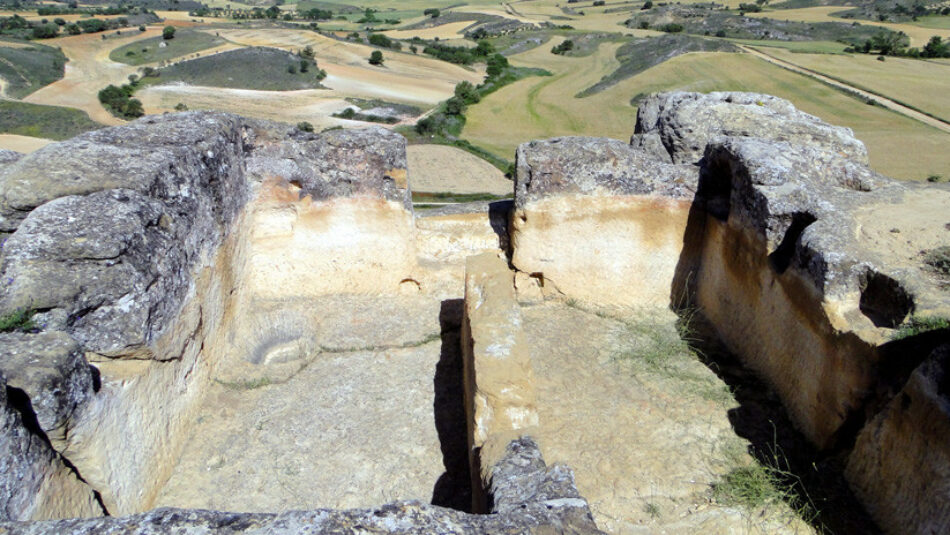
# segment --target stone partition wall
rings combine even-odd
[[[490,488],[493,468],[501,457],[508,443],[530,433],[538,424],[535,389],[528,348],[523,338],[521,310],[515,296],[513,273],[509,270],[506,262],[496,254],[486,253],[467,259],[465,271],[465,301],[461,339],[464,374],[465,407],[467,416],[469,461],[473,483],[473,509],[477,512],[487,512],[486,495],[476,490]]]
[[[124,126],[92,132],[10,161],[0,172],[0,226],[8,233],[1,256],[0,315],[32,309],[39,334],[0,335],[7,391],[22,392],[25,399],[18,402],[21,424],[30,427],[51,467],[25,477],[22,467],[0,476],[0,490],[9,496],[18,495],[17,482],[35,478],[39,489],[53,488],[59,495],[49,500],[42,493],[4,509],[5,519],[35,519],[103,514],[129,514],[149,509],[179,456],[182,438],[195,418],[204,388],[221,369],[240,375],[271,356],[306,349],[307,317],[317,313],[302,300],[299,310],[280,310],[280,317],[266,316],[290,296],[303,297],[327,293],[395,293],[414,272],[412,216],[403,138],[381,128],[314,135],[289,127],[214,113],[186,113],[147,118]],[[281,318],[303,310],[295,329],[282,331]],[[260,337],[251,328],[257,323],[266,332]]]
[[[639,107],[636,130],[629,147],[615,141],[568,137],[524,144],[519,148],[515,210],[510,228],[512,265],[571,297],[596,305],[643,306],[657,303],[703,314],[729,349],[776,390],[796,426],[819,448],[847,452],[858,435],[848,475],[876,519],[894,531],[901,524],[899,504],[914,502],[919,532],[950,530],[936,503],[947,504],[941,493],[950,480],[941,447],[914,463],[898,447],[912,453],[947,422],[942,395],[916,385],[944,364],[914,370],[949,334],[946,329],[894,342],[894,330],[913,316],[950,317],[946,277],[925,262],[925,253],[950,245],[950,187],[900,183],[869,170],[865,147],[845,128],[833,127],[772,96],[742,93],[669,93],[648,97]],[[920,399],[905,417],[894,406],[905,383],[914,391],[901,399]],[[874,473],[888,476],[888,483],[873,484]],[[923,425],[924,412],[939,422]],[[941,497],[925,498],[932,489]],[[882,459],[880,464],[860,460]]]
[[[616,140],[578,137],[536,141],[521,145],[516,154],[515,206],[510,227],[512,265],[518,270],[538,278],[545,286],[571,297],[601,304],[623,306],[666,306],[684,242],[696,180],[696,169],[692,166],[660,162],[648,153]]]

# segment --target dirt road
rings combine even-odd
[[[920,112],[887,98],[855,87],[843,82],[795,64],[772,56],[758,49],[746,46],[738,45],[742,50],[758,58],[786,69],[815,79],[832,86],[842,89],[866,99],[872,101],[876,104],[946,132],[950,134],[950,124]]]

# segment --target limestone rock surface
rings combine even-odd
[[[78,343],[62,331],[36,334],[18,333],[0,334],[0,345],[3,349],[0,358],[0,371],[5,375],[8,386],[21,390],[28,396],[39,427],[52,440],[62,440],[65,436],[69,419],[93,394],[93,377],[89,366]]]
[[[697,177],[695,167],[674,165],[659,161],[648,152],[613,139],[590,137],[563,137],[525,143],[518,147],[516,155],[515,208],[522,208],[530,202],[557,195],[579,194],[588,195],[640,195],[651,194],[675,198],[692,198]]]
[[[330,131],[320,134],[305,133],[294,128],[282,127],[273,123],[250,121],[250,144],[253,148],[247,162],[249,175],[262,180],[277,175],[301,189],[301,196],[310,195],[315,201],[338,197],[364,196],[400,202],[411,212],[412,206],[409,190],[405,138],[385,128],[377,127],[356,130],[352,129]]]
[[[714,92],[706,94],[685,92],[668,92],[649,96],[639,105],[633,144],[653,151],[658,158],[675,163],[696,163],[703,156],[706,144],[719,136],[755,137],[823,148],[863,164],[868,164],[866,147],[852,135],[851,129],[829,125],[813,116],[796,109],[789,101],[768,95],[738,92]],[[666,153],[658,151],[657,135]]]

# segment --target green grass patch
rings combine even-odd
[[[931,15],[931,16],[918,17],[917,21],[911,22],[910,24],[927,28],[940,29],[950,29],[950,16]]]
[[[0,317],[0,332],[13,332],[17,331],[24,332],[34,329],[36,326],[32,319],[34,313],[32,310],[20,309]]]
[[[618,83],[644,71],[680,55],[691,52],[712,52],[716,51],[729,52],[736,52],[740,50],[734,45],[724,40],[708,39],[686,35],[675,35],[671,34],[658,37],[634,40],[621,46],[616,53],[616,57],[621,64],[616,70],[605,76],[594,85],[578,93],[576,98],[583,98],[600,92]]]
[[[109,56],[111,60],[130,65],[138,65],[156,62],[168,61],[222,45],[226,43],[224,39],[205,32],[185,28],[177,30],[173,39],[165,40],[160,36],[144,39],[127,44],[112,51]]]
[[[431,203],[435,202],[444,203],[462,203],[503,200],[512,198],[513,194],[502,195],[498,195],[487,193],[462,194],[449,192],[412,192],[412,203]]]
[[[237,390],[241,391],[252,390],[275,384],[274,380],[268,377],[261,377],[261,378],[230,382],[231,381],[222,381],[215,378],[215,382],[231,390]]]
[[[58,49],[44,45],[34,43],[27,47],[19,48],[3,46],[0,41],[0,76],[5,82],[5,91],[6,95],[13,98],[20,99],[51,83],[61,79],[64,74],[64,66],[67,60],[63,53]]]
[[[931,331],[943,329],[950,329],[950,319],[941,317],[912,316],[911,318],[897,328],[897,329],[891,336],[891,340],[899,340],[916,336]]]
[[[87,131],[99,129],[105,126],[90,119],[88,115],[83,111],[71,108],[32,104],[16,101],[0,100],[0,132],[4,133],[58,140],[68,139]]]
[[[250,47],[225,52],[182,62],[160,69],[158,77],[148,77],[143,79],[144,84],[154,85],[179,82],[191,85],[240,89],[279,91],[325,88],[320,82],[326,75],[311,59],[306,72],[300,72],[302,58],[289,52],[277,49],[261,47]]]

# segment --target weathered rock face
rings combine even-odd
[[[0,533],[12,535],[59,533],[64,535],[89,533],[112,534],[220,533],[225,534],[342,534],[368,532],[394,535],[424,533],[483,535],[503,533],[596,535],[602,533],[596,528],[586,503],[577,493],[570,470],[562,466],[546,467],[536,444],[527,438],[508,444],[503,459],[492,469],[492,482],[498,498],[493,514],[474,515],[412,501],[396,502],[374,509],[297,511],[278,514],[247,514],[175,509],[158,509],[142,514],[126,517],[27,523],[0,522]]]
[[[950,345],[942,345],[915,371],[903,389],[860,433],[847,467],[847,477],[856,492],[887,531],[893,533],[943,533],[950,525],[950,444],[947,439],[950,435]]]
[[[599,305],[664,304],[697,308],[717,330],[720,338],[741,360],[775,387],[798,428],[819,447],[841,446],[901,388],[912,371],[934,347],[934,335],[910,346],[887,342],[894,329],[913,315],[950,317],[950,299],[940,278],[924,263],[924,253],[946,245],[950,236],[944,226],[950,191],[947,187],[897,183],[868,169],[865,147],[847,129],[832,127],[772,96],[736,93],[693,94],[673,93],[650,97],[641,105],[631,147],[579,138],[525,144],[519,149],[515,212],[511,223],[512,264],[568,294]],[[887,475],[898,484],[876,493],[869,468],[851,468],[854,480],[864,480],[866,501],[884,525],[899,525],[894,507],[879,506],[913,500],[947,481],[924,485],[907,463],[896,459]],[[881,442],[862,432],[862,450],[889,451],[895,442]],[[901,432],[909,432],[908,450],[927,433],[900,423]],[[946,519],[929,513],[923,499],[919,514],[945,529]],[[669,293],[636,292],[630,289],[642,280]],[[872,425],[888,428],[892,416]],[[653,203],[646,209],[637,209],[647,198]],[[936,454],[932,466],[946,462]]]
[[[7,386],[19,389],[28,396],[32,410],[35,414],[39,427],[49,440],[55,443],[62,443],[69,431],[69,425],[75,411],[93,396],[93,377],[91,369],[84,356],[80,345],[66,334],[61,332],[48,332],[37,334],[12,333],[0,334],[0,345],[3,349],[3,356],[0,362],[0,371],[6,378]]]
[[[19,310],[44,310],[35,316],[42,334],[3,335],[1,370],[8,370],[10,384],[22,389],[36,411],[38,428],[101,496],[105,507],[115,515],[148,509],[178,456],[182,435],[194,418],[204,385],[220,367],[236,370],[260,351],[248,330],[262,301],[337,291],[398,291],[402,280],[413,275],[412,218],[403,137],[379,129],[308,135],[280,126],[217,113],[185,113],[145,119],[48,146],[0,168],[0,226],[11,233],[0,255],[0,315]],[[83,516],[87,510],[51,507],[9,518]],[[82,353],[86,353],[101,374],[101,387],[92,392],[93,377]],[[317,312],[300,298],[301,330]],[[37,482],[53,478],[40,470]]]
[[[630,144],[649,150],[660,159],[677,163],[696,163],[702,158],[707,143],[718,136],[749,137],[789,142],[795,144],[822,148],[862,164],[868,164],[867,153],[863,143],[854,138],[850,129],[832,126],[813,116],[797,110],[789,101],[768,95],[737,92],[714,92],[707,94],[680,92],[670,92],[650,96],[639,105],[635,133]]]
[[[100,516],[103,512],[96,499],[92,489],[79,479],[63,462],[61,458],[38,433],[28,428],[33,424],[24,421],[24,416],[31,419],[38,417],[29,410],[30,398],[21,390],[8,385],[5,377],[0,372],[0,522],[15,520],[42,520],[69,517]],[[41,418],[48,423],[48,411],[40,409]],[[11,399],[11,394],[17,395],[20,399]]]
[[[52,144],[4,168],[0,177],[0,212],[5,230],[19,229],[4,244],[0,265],[4,278],[0,293],[0,314],[19,309],[63,310],[68,316],[67,329],[87,350],[111,357],[174,358],[178,355],[156,355],[150,347],[177,315],[190,287],[192,270],[209,260],[248,198],[249,188],[244,177],[242,129],[237,116],[190,113],[145,119],[126,127],[91,132],[65,142]]]
[[[515,205],[511,228],[512,264],[520,271],[532,273],[568,296],[606,304],[626,306],[668,303],[671,283],[683,242],[690,205],[694,193],[697,171],[696,167],[663,163],[648,153],[615,140],[599,138],[556,138],[524,144],[518,148]]]

